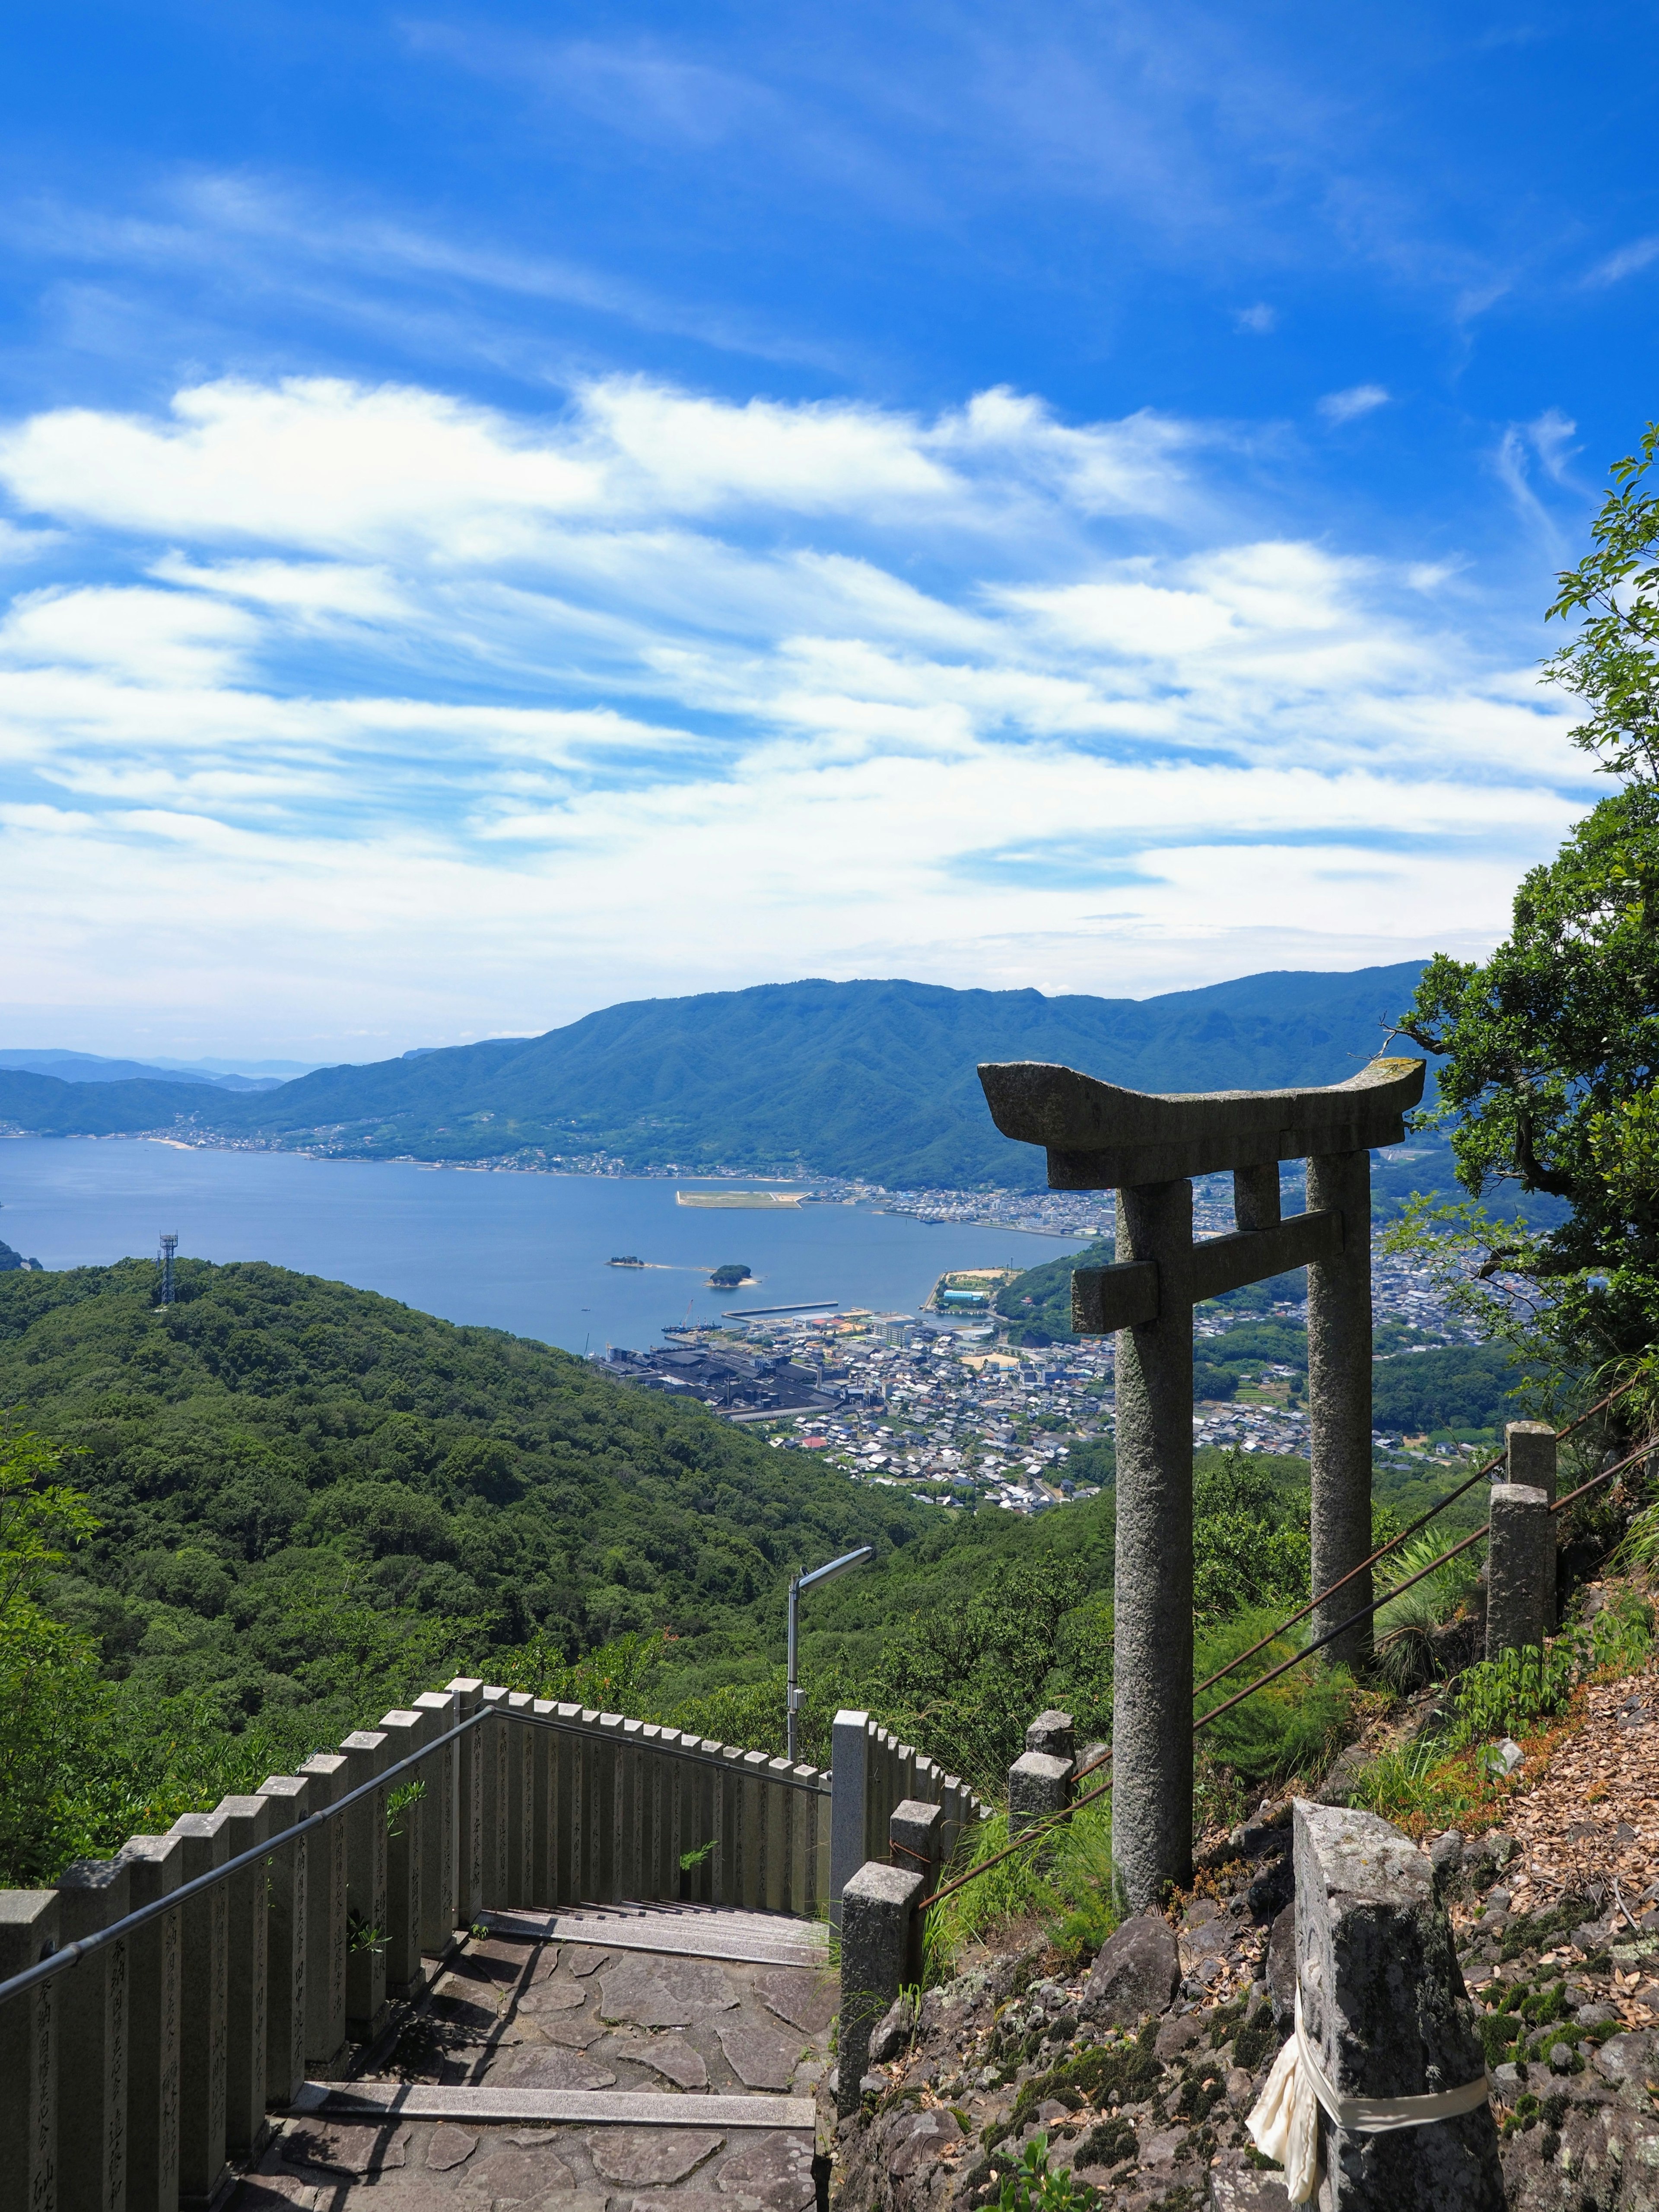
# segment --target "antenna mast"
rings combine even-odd
[[[160,1304],[164,1307],[170,1306],[174,1301],[173,1262],[179,1243],[179,1236],[164,1233],[160,1239],[162,1276]]]

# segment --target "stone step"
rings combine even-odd
[[[622,1906],[612,1908],[579,1908],[565,1911],[491,1911],[481,1916],[494,1935],[510,1940],[569,1942],[611,1948],[764,1965],[818,1967],[829,1963],[828,1931],[824,1923],[716,1907]]]
[[[322,2114],[337,2118],[374,2117],[404,2121],[439,2120],[459,2124],[659,2125],[679,2128],[763,2129],[812,2132],[817,2112],[811,2098],[758,2094],[662,2094],[431,2084],[369,2078],[346,2084],[307,2081],[289,2111],[293,2116]]]

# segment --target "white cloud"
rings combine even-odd
[[[1277,311],[1266,302],[1257,302],[1237,311],[1234,318],[1236,326],[1240,330],[1255,335],[1268,335],[1276,329],[1278,321]]]
[[[1274,964],[1346,965],[1491,938],[1520,867],[1548,850],[1580,805],[1561,703],[1449,629],[1433,574],[1238,529],[1202,472],[1210,431],[1158,416],[1069,425],[1032,398],[994,390],[930,419],[868,405],[725,402],[636,380],[587,385],[533,421],[414,389],[301,380],[197,386],[162,416],[58,410],[0,433],[0,479],[43,524],[83,532],[89,575],[19,594],[0,623],[0,840],[13,961],[33,1006],[95,1006],[110,989],[185,1023],[217,1006],[234,1043],[524,1030],[624,996],[800,974],[886,973],[1108,991],[1150,990]],[[1562,466],[1571,426],[1553,415],[1516,434],[1517,466]],[[179,896],[153,897],[159,858]]]
[[[1611,253],[1591,269],[1584,281],[1590,286],[1607,286],[1616,283],[1650,265],[1659,256],[1659,235],[1647,235]]]
[[[1334,425],[1340,425],[1358,418],[1389,403],[1390,396],[1386,388],[1376,384],[1365,383],[1326,395],[1317,402],[1318,410],[1324,419]]]

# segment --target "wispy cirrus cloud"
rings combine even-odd
[[[1389,404],[1391,396],[1384,386],[1373,383],[1364,383],[1322,396],[1317,403],[1317,410],[1324,420],[1334,426],[1340,426],[1371,412]]]

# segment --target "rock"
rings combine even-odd
[[[936,2162],[942,2147],[961,2142],[963,2131],[953,2113],[942,2108],[906,2115],[892,2130],[888,2139],[887,2171],[896,2180]]]
[[[1572,2046],[1566,2042],[1558,2040],[1550,2046],[1547,2063],[1551,2071],[1558,2075],[1569,2075],[1573,2071],[1574,2056]]]
[[[1601,2045],[1594,2058],[1595,2069],[1620,2093],[1620,2096],[1644,2109],[1648,2101],[1644,2085],[1655,2069],[1654,2038],[1650,2032],[1632,2032],[1613,2037]]]
[[[1224,2087],[1228,2103],[1235,2111],[1243,2109],[1254,2102],[1255,2077],[1243,2067],[1233,2066],[1226,2073]]]
[[[1523,2090],[1517,2065],[1511,2061],[1498,2065],[1492,2071],[1492,2078],[1497,2092],[1505,2103],[1512,2105]]]
[[[619,2045],[615,2055],[631,2058],[686,2090],[707,2088],[708,2082],[707,2065],[702,2055],[682,2036],[672,2034],[651,2039],[648,2042],[630,2045],[624,2051]]]
[[[1162,2021],[1157,2032],[1155,2051],[1159,2061],[1167,2064],[1199,2039],[1204,2031],[1206,2023],[1201,2014],[1194,2013],[1169,2018]]]
[[[586,2138],[594,2167],[604,2179],[627,2187],[666,2187],[682,2181],[723,2146],[723,2138],[716,2134],[684,2130],[639,2126],[594,2129]]]
[[[1083,2017],[1103,2024],[1133,2026],[1148,2014],[1163,2014],[1173,2001],[1182,1975],[1176,1936],[1160,1916],[1146,1912],[1125,1921],[1102,1948],[1091,1972],[1080,2006]]]
[[[915,2024],[915,2006],[907,1994],[901,1993],[880,2020],[872,2035],[868,2056],[873,2064],[884,2064],[894,2058],[909,2043]]]
[[[362,2175],[405,2166],[410,2130],[406,2124],[389,2132],[384,2122],[328,2121],[312,2123],[288,2132],[282,2140],[282,2155],[287,2162]]]
[[[1295,1905],[1288,1904],[1275,1917],[1270,1931],[1267,1953],[1266,1976],[1273,2006],[1273,2025],[1281,2036],[1289,2032],[1293,2021],[1297,1972],[1296,1954]]]
[[[1437,1886],[1443,1891],[1461,1870],[1463,1860],[1464,1839],[1461,1832],[1454,1829],[1446,1832],[1437,1838],[1431,1847],[1428,1855]]]
[[[781,2091],[787,2088],[802,2048],[799,2038],[787,2040],[766,2028],[744,2025],[740,2020],[717,2021],[715,2030],[727,2061],[745,2088],[753,2091]]]
[[[1246,2149],[1220,2151],[1212,2166],[1210,2174],[1209,2212],[1290,2212],[1290,2201],[1282,2174],[1252,2166]]]
[[[1143,2166],[1173,2165],[1177,2153],[1186,2140],[1188,2131],[1186,2128],[1178,2126],[1154,2133],[1141,2142],[1140,2160]]]
[[[767,2212],[809,2212],[815,2201],[811,2144],[780,2131],[750,2139],[723,2161],[716,2177],[717,2189],[726,2196],[737,2195],[757,2203]]]
[[[507,2141],[498,2137],[485,2145],[483,2154],[468,2163],[459,2190],[451,2202],[465,2212],[500,2203],[526,2203],[537,2205],[556,2193],[562,2197],[574,2197],[576,2184],[570,2168],[544,2143]]]
[[[429,2171],[447,2172],[464,2163],[477,2147],[478,2137],[450,2123],[439,2124],[428,2146],[425,2163]]]
[[[737,2008],[738,1999],[728,1977],[717,1962],[707,1960],[638,1954],[607,1969],[602,1976],[600,2013],[607,2019],[629,2020],[642,2027],[685,2027],[702,2016]]]
[[[617,2078],[614,2072],[589,2060],[582,2051],[544,2045],[521,2045],[502,2051],[489,2061],[483,2077],[492,2088],[593,2090],[615,2087]]]
[[[820,1974],[807,1969],[781,1969],[760,1978],[755,1985],[763,2002],[775,2014],[809,2035],[817,2036],[826,2033],[836,2012],[838,1995],[835,1981],[827,1972]]]
[[[1577,2008],[1574,2017],[1577,2025],[1586,2027],[1607,2024],[1620,2016],[1613,2007],[1604,2002],[1592,2002]]]

